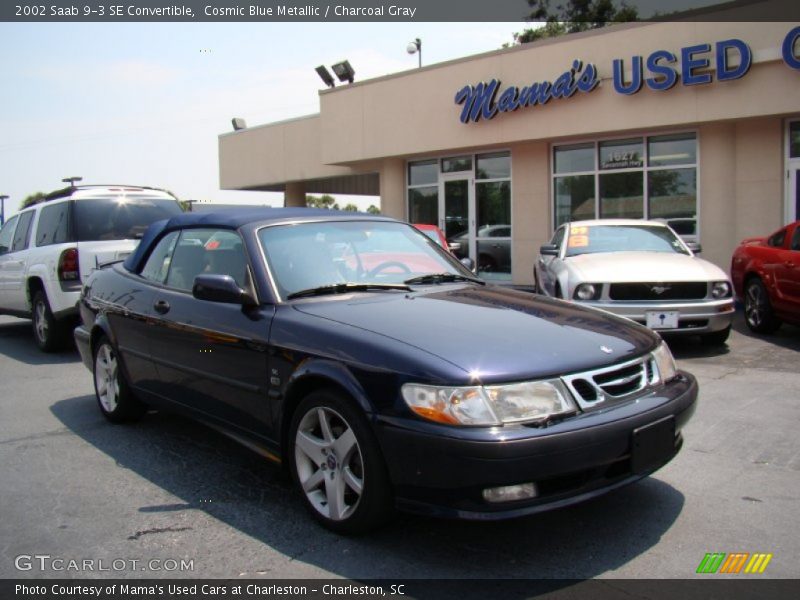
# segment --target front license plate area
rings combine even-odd
[[[646,311],[646,326],[652,329],[678,329],[679,325],[679,311]]]
[[[655,422],[634,430],[632,436],[631,466],[633,472],[638,474],[647,472],[664,464],[671,458],[675,450],[675,424],[674,417],[670,416]]]

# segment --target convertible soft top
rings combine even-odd
[[[176,229],[199,227],[236,229],[251,223],[265,224],[269,223],[324,219],[329,220],[348,220],[365,218],[391,220],[386,217],[355,212],[301,207],[283,208],[267,208],[246,209],[238,208],[208,212],[192,212],[180,214],[171,218],[154,222],[145,232],[135,251],[124,261],[124,268],[131,272],[138,272],[154,241],[160,238],[163,233]]]

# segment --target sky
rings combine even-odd
[[[356,72],[357,81],[415,68],[419,59],[405,52],[410,40],[422,38],[424,65],[498,49],[526,25],[522,23],[146,23],[20,24],[1,23],[0,38],[0,194],[7,194],[6,219],[28,194],[62,188],[62,178],[82,175],[84,183],[127,183],[167,188],[183,199],[201,199],[219,202],[252,202],[282,203],[282,194],[219,190],[217,135],[231,130],[231,117],[242,117],[251,126],[319,112],[318,91],[324,87],[313,68],[348,59]],[[363,210],[377,198],[344,197],[345,203],[355,199]]]

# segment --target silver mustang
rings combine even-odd
[[[734,308],[731,281],[720,268],[694,255],[701,250],[698,244],[686,244],[666,224],[654,221],[605,219],[567,223],[558,228],[550,242],[541,246],[539,256],[534,266],[534,279],[537,292],[550,296],[572,300],[626,317],[664,333],[699,334],[709,344],[723,344],[729,335]]]

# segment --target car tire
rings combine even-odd
[[[745,286],[744,301],[745,320],[748,327],[754,332],[764,334],[774,332],[781,324],[780,320],[776,318],[772,309],[768,292],[762,281],[758,277],[753,277],[747,281]]]
[[[116,350],[107,337],[101,336],[96,342],[93,357],[93,375],[96,397],[99,407],[104,417],[114,423],[119,423],[136,420],[142,417],[147,410],[146,405],[135,398],[123,374]]]
[[[300,491],[307,508],[316,519],[327,528],[341,534],[359,534],[378,527],[386,521],[392,512],[392,492],[388,475],[377,441],[360,409],[341,395],[331,390],[319,390],[305,397],[294,412],[290,428],[288,453],[292,478]]]
[[[42,351],[50,353],[60,350],[65,344],[65,332],[66,328],[64,323],[56,320],[50,308],[49,302],[45,293],[43,290],[38,290],[34,295],[32,303],[32,319],[34,338],[37,345]]]
[[[731,330],[731,326],[725,327],[725,329],[701,335],[702,342],[707,345],[714,346],[720,346],[725,344],[729,337]]]

